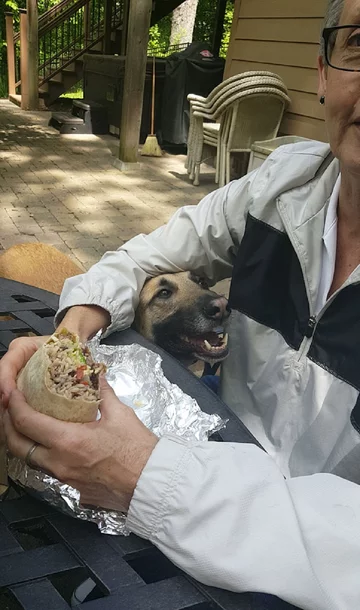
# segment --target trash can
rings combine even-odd
[[[176,145],[186,145],[189,128],[189,104],[187,97],[189,93],[200,95],[206,97],[222,81],[225,62],[222,58],[214,56],[208,43],[195,42],[188,46],[184,51],[173,54],[167,58],[166,63],[162,105],[161,132],[161,142]]]

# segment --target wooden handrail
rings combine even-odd
[[[8,84],[9,94],[13,96],[16,92],[15,81],[15,51],[14,44],[13,15],[10,11],[5,13],[6,25],[6,31],[7,53],[8,79]]]
[[[27,37],[28,22],[27,21],[27,13],[26,9],[20,9],[20,37],[21,59],[21,65],[20,63],[21,71],[20,75],[21,79],[21,108],[27,111],[28,101],[28,68],[27,70],[28,62]]]
[[[39,31],[49,21],[54,17],[62,13],[63,9],[75,0],[63,0],[57,4],[47,11],[40,16],[38,21],[39,27]],[[20,31],[13,36],[14,43],[20,39]]]
[[[39,77],[37,85],[41,86],[79,58],[83,53],[87,52],[104,38],[105,32],[110,40],[110,32],[121,27],[124,10],[124,0],[114,0],[110,6],[110,0],[63,0],[58,5],[46,13],[37,21],[38,25],[39,57],[38,71]],[[22,105],[26,103],[27,93],[27,41],[25,36],[27,20],[26,10],[21,8],[20,13],[21,31],[14,35],[12,14],[8,14],[7,21],[9,79],[9,87],[10,93],[15,93],[17,88],[21,85]],[[20,62],[21,75],[16,74],[16,68]],[[21,48],[21,61],[19,55],[19,39]]]
[[[89,4],[90,0],[76,0],[76,2],[70,6],[60,14],[55,16],[54,20],[46,22],[39,30],[39,39],[48,32],[56,27],[68,19],[73,15],[81,8],[85,5]]]
[[[49,73],[46,78],[39,80],[39,87],[40,87],[56,75],[75,61],[82,55],[92,48],[94,46],[101,40],[103,35],[101,34],[98,38],[92,41],[87,47],[82,49],[75,54],[68,60],[65,62],[58,68]],[[44,68],[48,64],[45,62],[41,67]]]

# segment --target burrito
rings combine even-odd
[[[99,376],[107,370],[104,364],[94,362],[88,348],[81,345],[78,336],[65,328],[51,336],[47,342],[34,354],[20,373],[17,382],[18,389],[22,391],[29,405],[38,411],[61,420],[75,422],[89,422],[95,420],[100,402]]]

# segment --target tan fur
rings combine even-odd
[[[188,272],[181,272],[172,274],[165,274],[148,280],[145,284],[140,295],[139,304],[136,311],[135,322],[135,329],[142,335],[149,340],[153,340],[153,325],[161,321],[174,315],[177,310],[188,307],[191,303],[196,301],[203,292],[203,288],[198,284],[191,280]],[[149,306],[150,302],[153,297],[161,288],[161,283],[164,279],[168,280],[174,288],[173,297],[167,301],[155,301]]]
[[[54,247],[43,243],[26,243],[14,245],[0,255],[0,277],[13,280],[52,292],[56,294],[60,294],[65,280],[70,277],[83,273],[83,272],[69,257],[58,250]]]

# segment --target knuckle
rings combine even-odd
[[[9,350],[14,350],[23,346],[26,340],[27,339],[23,337],[19,337],[12,340],[9,346]]]
[[[16,413],[12,412],[11,415],[12,421],[15,428],[15,429],[20,431],[23,430],[26,425],[27,421],[27,417],[19,413]]]

